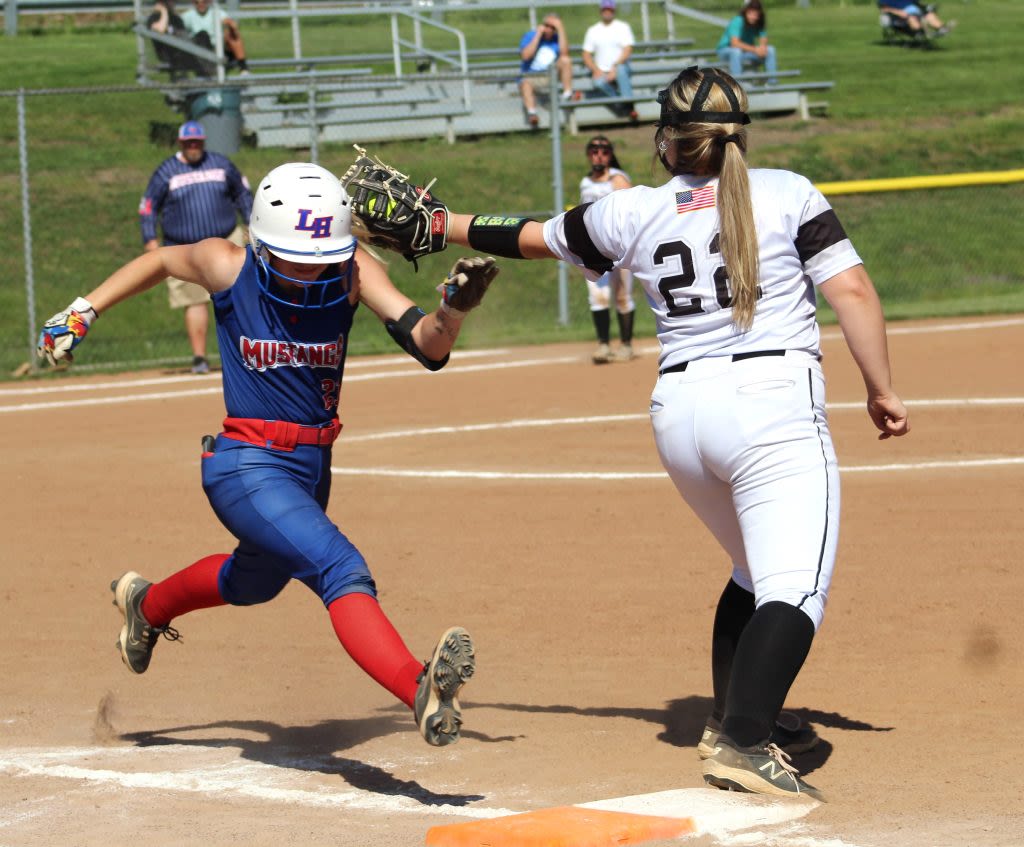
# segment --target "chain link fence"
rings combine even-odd
[[[176,128],[186,115],[208,121],[226,113],[210,98],[217,86],[204,88],[204,111],[182,112],[175,96],[180,89],[133,87],[0,92],[0,179],[7,202],[0,204],[0,325],[3,335],[0,377],[26,372],[40,323],[142,251],[136,210],[149,176],[162,159],[174,153]],[[1024,218],[1024,182],[833,196],[834,205],[877,284],[890,315],[934,314],[994,310],[1008,297],[1020,294],[1024,271],[1006,235],[1008,222]],[[576,201],[585,138],[568,135],[568,126],[531,132],[525,127],[517,90],[511,86],[500,111],[506,130],[448,140],[443,134],[374,149],[412,173],[415,179],[438,177],[437,192],[455,210],[524,213],[541,218]],[[462,341],[467,347],[591,337],[585,287],[578,273],[552,262],[506,262],[486,306],[466,325]],[[74,369],[187,365],[189,356],[181,314],[168,308],[165,286],[158,286],[104,314]],[[340,174],[351,160],[354,137],[324,138],[297,117],[289,143],[261,146],[253,140],[243,113],[237,150],[228,154],[253,184],[280,162],[313,159]],[[453,250],[421,261],[418,273],[400,258],[390,262],[391,278],[416,301],[427,306],[437,295],[433,288],[457,256]],[[642,129],[629,134],[614,124],[602,130],[616,139],[621,160],[637,184],[661,179],[650,172],[650,135]],[[392,352],[386,333],[374,330],[355,333],[353,353]],[[382,99],[375,106],[396,119],[407,118],[411,104]],[[638,310],[638,334],[650,336],[654,328],[646,309]],[[319,81],[309,82],[313,102],[320,96]]]

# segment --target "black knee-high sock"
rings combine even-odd
[[[610,337],[610,309],[593,310],[591,313],[598,341],[605,344],[609,343]]]
[[[624,344],[630,344],[632,340],[634,317],[635,311],[631,311],[626,313],[617,313],[620,341]]]
[[[721,730],[740,746],[750,746],[765,741],[771,734],[775,720],[795,679],[807,656],[814,636],[814,626],[808,615],[791,605],[781,602],[770,602],[757,609],[744,629],[735,654],[726,702],[726,711]]]
[[[734,658],[740,638],[755,609],[755,599],[753,593],[746,591],[730,578],[720,598],[715,616],[712,640],[712,669],[714,700],[712,717],[720,723],[726,711],[726,700]]]

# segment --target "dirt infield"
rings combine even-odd
[[[297,583],[262,608],[205,610],[178,620],[182,644],[160,643],[149,674],[133,678],[113,648],[119,625],[107,584],[128,567],[156,580],[212,551],[229,551],[232,540],[214,518],[199,486],[199,442],[223,417],[218,378],[149,373],[0,388],[0,434],[5,445],[4,589],[0,597],[0,845],[422,845],[429,826],[681,788],[705,792],[694,748],[710,704],[709,644],[712,616],[730,566],[661,472],[645,412],[656,369],[654,342],[632,363],[593,367],[586,344],[456,354],[447,370],[433,376],[397,356],[354,361],[345,377],[330,515],[363,550],[377,579],[382,603],[417,655],[425,655],[445,625],[464,624],[478,642],[479,672],[465,692],[464,740],[453,748],[427,748],[406,711],[358,670],[339,647],[319,600]],[[897,386],[911,410],[911,436],[878,444],[867,418],[857,372],[834,328],[823,340],[831,423],[844,476],[841,550],[825,623],[786,706],[816,725],[824,743],[795,762],[831,800],[788,824],[686,837],[671,844],[773,844],[806,847],[1017,847],[1024,842],[1024,783],[1013,747],[1023,692],[1024,382],[1020,376],[1024,317],[893,325],[890,337]]]

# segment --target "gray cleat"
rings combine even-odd
[[[143,674],[148,668],[156,641],[162,635],[169,640],[176,641],[182,636],[172,627],[152,627],[141,612],[141,604],[152,584],[136,573],[129,571],[111,583],[111,589],[114,595],[113,602],[124,616],[125,621],[115,646],[119,648],[124,664],[134,673]]]
[[[789,763],[790,757],[773,743],[763,743],[749,747],[739,747],[728,737],[720,734],[711,756],[704,761],[703,774],[706,783],[721,789],[776,796],[792,797],[807,796],[824,803],[824,798],[818,790],[800,779],[798,770]]]
[[[452,627],[445,631],[439,640],[432,657],[424,666],[424,670],[417,679],[419,683],[414,703],[414,714],[417,725],[427,743],[438,747],[458,742],[460,736],[461,712],[457,696],[463,686],[475,671],[475,656],[471,637],[462,627]]]

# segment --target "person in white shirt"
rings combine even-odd
[[[737,81],[724,71],[693,66],[682,71],[657,97],[662,107],[654,138],[655,152],[670,178],[659,187],[635,186],[576,207],[543,223],[509,216],[451,214],[449,240],[498,257],[562,259],[580,268],[590,280],[617,268],[631,269],[654,313],[660,346],[659,375],[650,400],[650,416],[661,461],[681,496],[718,541],[731,562],[731,576],[718,602],[712,636],[711,663],[714,701],[698,750],[706,782],[717,787],[778,796],[819,795],[789,762],[789,753],[809,750],[817,736],[810,727],[780,725],[780,713],[824,616],[837,549],[840,512],[839,472],[826,412],[815,299],[820,291],[832,308],[867,391],[866,411],[881,440],[909,432],[907,410],[892,386],[883,311],[870,277],[829,203],[808,179],[791,171],[747,168],[748,97]],[[687,546],[668,507],[655,517],[668,545]],[[680,572],[677,585],[685,593],[686,575]]]
[[[635,305],[632,294],[632,273],[622,268],[603,273],[597,280],[587,279],[589,304],[599,346],[591,358],[596,365],[614,361],[629,361],[635,357],[632,345]],[[603,135],[596,135],[587,142],[586,151],[590,170],[580,181],[580,203],[593,203],[613,191],[631,187],[630,177],[621,167],[610,139]],[[620,345],[614,356],[610,346],[610,309],[613,302],[616,308]]]
[[[193,0],[193,6],[182,13],[181,17],[194,42],[215,51],[214,43],[216,24],[216,19],[220,21],[225,52],[226,57],[236,65],[243,74],[248,74],[246,49],[237,23],[220,8],[212,8],[209,0]]]
[[[633,94],[629,62],[635,40],[629,23],[616,19],[616,0],[600,0],[600,21],[588,28],[585,34],[582,50],[583,62],[592,75],[594,90],[604,97],[629,97]],[[638,116],[632,103],[612,105],[612,111],[621,116],[627,116],[635,122]]]

